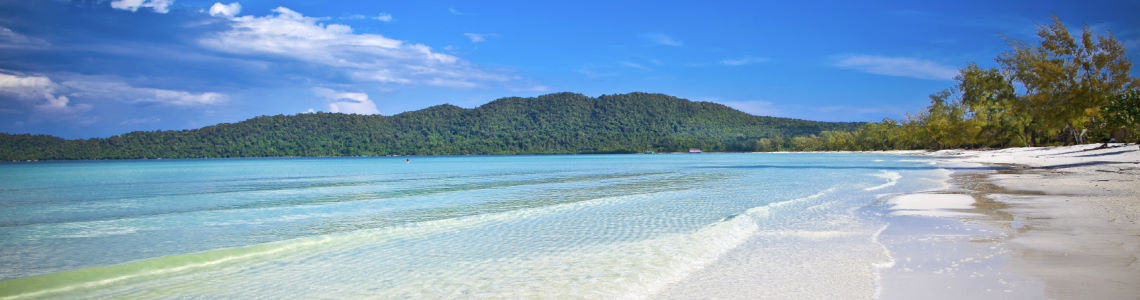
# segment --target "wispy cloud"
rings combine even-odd
[[[770,60],[767,58],[746,56],[748,57],[744,57],[733,59],[725,59],[720,61],[720,64],[728,66],[739,66],[758,63],[762,63]]]
[[[712,102],[717,102],[741,111],[749,114],[761,116],[779,116],[784,114],[785,112],[776,107],[774,103],[768,101],[756,100],[734,101],[719,101],[719,99],[713,98]]]
[[[137,87],[111,77],[99,76],[66,75],[53,78],[43,75],[29,75],[6,72],[0,74],[0,95],[5,95],[22,103],[22,106],[35,112],[51,115],[76,115],[92,110],[93,104],[87,103],[76,103],[75,100],[90,101],[114,101],[126,103],[151,103],[182,107],[192,107],[222,104],[228,99],[225,95],[213,92],[194,92],[155,88]]]
[[[347,25],[318,23],[319,18],[309,17],[284,7],[277,7],[271,15],[261,17],[247,16],[227,18],[231,23],[231,29],[199,40],[199,44],[207,48],[222,52],[258,57],[284,58],[300,62],[331,67],[334,72],[341,72],[353,81],[396,84],[411,84],[465,88],[476,87],[486,82],[511,80],[511,76],[487,72],[457,57],[435,51],[430,47],[389,38],[378,34],[357,34]]]
[[[927,60],[903,57],[891,57],[864,55],[846,55],[838,57],[834,66],[842,68],[854,69],[860,71],[873,74],[892,76],[907,77],[931,80],[952,80],[957,74],[956,68]]]
[[[115,99],[119,101],[130,103],[153,103],[184,107],[224,104],[229,99],[225,95],[214,92],[194,92],[133,86],[125,82],[110,78],[88,77],[80,77],[75,79],[64,80],[61,84],[71,90],[73,97],[85,97],[105,99]]]
[[[450,7],[449,10],[450,13],[454,15],[463,15],[464,13],[458,10],[453,7]]]
[[[494,37],[498,35],[496,34],[488,34],[468,33],[464,33],[464,35],[470,39],[472,43],[478,43],[486,41],[488,37]]]
[[[648,33],[643,35],[643,39],[644,38],[653,43],[661,45],[670,46],[683,46],[683,42],[679,41],[668,35],[661,33]]]
[[[143,7],[150,8],[157,13],[164,14],[169,12],[169,7],[173,4],[174,0],[112,0],[109,5],[115,9],[126,10],[134,12]]]
[[[551,90],[549,86],[538,84],[534,85],[518,87],[508,88],[512,91],[517,92],[547,92]]]
[[[133,118],[124,120],[119,122],[119,126],[135,125],[153,123],[157,123],[161,121],[161,119],[157,117],[146,117],[144,118]]]
[[[613,77],[618,75],[619,73],[608,70],[599,70],[597,66],[589,65],[591,66],[584,66],[578,69],[577,72],[584,75],[589,79],[594,80],[598,80],[606,78]]]
[[[333,90],[331,89],[318,87],[313,89],[313,93],[327,101],[332,101],[328,105],[329,112],[337,113],[360,114],[378,114],[380,113],[376,105],[369,97],[366,93],[346,92]]]
[[[372,19],[378,20],[382,22],[390,22],[394,21],[393,17],[391,14],[385,13],[381,13],[376,16]]]
[[[16,32],[4,26],[0,26],[0,48],[34,48],[50,46],[50,44],[43,40],[35,38],[31,38]]]
[[[648,71],[652,70],[652,69],[643,65],[628,61],[619,61],[618,64],[626,67],[638,69],[646,71]]]

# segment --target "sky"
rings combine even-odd
[[[1128,49],[1131,60],[1140,63],[1140,1],[758,1],[286,1],[106,0],[102,1],[0,0],[0,132],[46,134],[69,138],[106,137],[134,131],[190,129],[266,115],[330,112],[391,115],[446,103],[471,108],[505,97],[530,97],[568,91],[589,96],[635,92],[661,93],[691,100],[725,104],[750,114],[824,121],[874,121],[905,118],[929,105],[929,95],[954,86],[956,71],[971,62],[994,68],[994,58],[1008,50],[1011,39],[1036,43],[1035,29],[1055,14],[1076,34],[1083,25],[1102,35],[1109,32]]]

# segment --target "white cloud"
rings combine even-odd
[[[841,56],[835,66],[843,68],[853,69],[868,73],[882,75],[906,77],[933,80],[952,80],[958,73],[956,68],[936,63],[932,61],[919,59],[900,57],[888,57],[864,55],[849,55],[845,56]]]
[[[273,9],[274,14],[262,17],[246,16],[230,18],[232,29],[198,41],[202,46],[219,51],[237,54],[257,56],[265,55],[291,59],[297,61],[321,65],[342,72],[355,81],[400,84],[418,84],[451,87],[476,87],[485,82],[511,80],[510,76],[488,73],[454,56],[433,51],[430,47],[389,38],[378,34],[354,33],[351,27],[340,24],[321,24],[318,18],[308,17],[284,7]]]
[[[110,6],[115,9],[128,10],[132,12],[136,12],[141,7],[151,8],[155,12],[164,14],[169,12],[169,7],[173,4],[174,0],[111,0]]]
[[[224,95],[212,92],[194,93],[185,91],[135,87],[119,80],[95,77],[78,77],[74,79],[63,81],[61,85],[73,91],[70,95],[74,97],[86,97],[115,100],[130,103],[155,103],[185,107],[223,104],[228,98]]]
[[[235,2],[228,4],[223,4],[219,2],[215,2],[210,8],[208,13],[212,16],[218,16],[230,18],[234,17],[239,14],[242,8],[241,3]]]
[[[46,112],[67,113],[74,113],[81,112],[91,109],[91,104],[72,104],[69,98],[64,95],[59,95],[59,91],[64,88],[45,76],[26,76],[18,74],[14,74],[0,73],[0,95],[10,95],[19,100],[30,103],[35,109]]]
[[[733,66],[738,66],[757,63],[761,63],[769,61],[769,58],[747,57],[743,57],[736,59],[725,59],[720,62],[722,65]]]
[[[77,104],[72,102],[73,99],[102,99],[132,103],[157,103],[185,107],[220,104],[228,100],[225,95],[211,92],[195,93],[184,91],[135,87],[119,80],[93,76],[63,76],[66,78],[58,82],[46,76],[28,76],[20,74],[0,73],[0,95],[10,95],[17,99],[28,103],[37,110],[64,113],[82,112],[90,109],[93,105],[85,103]]]
[[[344,92],[332,90],[332,89],[318,87],[313,89],[313,92],[327,101],[333,101],[328,108],[329,112],[338,113],[361,114],[367,115],[370,114],[381,114],[373,101],[371,101],[366,93]]]
[[[536,84],[535,85],[514,87],[508,89],[514,92],[547,92],[552,89],[546,85]]]
[[[463,34],[468,37],[473,43],[477,43],[485,41],[487,36],[486,34],[466,33]]]
[[[375,17],[372,18],[383,22],[391,22],[394,20],[391,14],[385,13],[381,13]]]
[[[463,15],[463,13],[461,11],[457,10],[456,9],[452,7],[453,8],[449,8],[449,12],[454,15]]]
[[[643,65],[627,61],[620,61],[619,64],[623,66],[642,70],[647,71],[653,70],[652,69]]]
[[[667,46],[683,46],[683,43],[665,34],[659,33],[651,33],[643,35],[643,37],[654,43]]]

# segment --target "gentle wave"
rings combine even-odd
[[[556,184],[642,177],[663,174],[661,173],[634,173],[630,174],[597,174],[548,178],[540,178],[525,180],[495,181],[476,183],[444,184],[421,188],[399,189],[390,191],[358,193],[339,195],[335,197],[300,197],[289,199],[273,201],[259,201],[251,203],[196,207],[181,209],[167,209],[162,211],[148,212],[121,212],[104,216],[93,216],[82,218],[70,217],[66,219],[51,219],[36,221],[25,221],[17,220],[0,223],[0,228],[21,226],[116,220],[202,212],[234,211],[271,208],[329,204],[362,201],[372,201],[447,193],[536,185]],[[70,208],[78,211],[87,210],[99,211],[108,209],[99,207],[85,208],[81,206]],[[301,190],[312,190],[311,186]],[[97,202],[92,205],[101,205]]]
[[[882,289],[883,291],[882,282],[882,271],[885,269],[889,269],[894,267],[896,263],[895,259],[888,248],[884,245],[883,245],[879,239],[882,234],[889,226],[889,224],[884,225],[872,235],[871,242],[882,247],[882,251],[887,258],[885,261],[874,263],[872,265],[872,272],[874,280],[875,288],[873,296],[873,299],[881,299]]]
[[[354,245],[382,243],[394,239],[421,237],[436,233],[506,221],[578,209],[585,207],[618,203],[638,197],[647,197],[653,194],[644,194],[603,198],[536,208],[416,223],[401,227],[377,230],[366,230],[340,235],[328,235],[255,245],[251,246],[160,257],[115,265],[88,268],[9,280],[0,281],[0,292],[5,299],[37,297],[85,289],[97,289],[107,285],[167,276],[187,271],[213,267],[222,267],[241,262],[293,254],[312,255],[340,247]]]
[[[873,175],[873,176],[887,180],[887,182],[877,186],[870,187],[863,189],[866,191],[870,191],[877,190],[893,186],[898,183],[898,181],[903,177],[897,172],[884,170],[879,173]]]
[[[329,252],[366,246],[371,247],[398,239],[424,238],[431,235],[493,224],[639,200],[657,198],[685,191],[667,191],[655,193],[608,197],[541,207],[423,222],[392,228],[369,230],[268,243],[251,246],[153,258],[123,264],[74,270],[0,282],[0,298],[11,299],[46,297],[103,290],[113,286],[129,285],[184,274],[270,260],[299,260]],[[766,204],[690,233],[677,233],[635,242],[602,243],[591,246],[579,245],[576,251],[548,257],[526,258],[530,269],[573,265],[578,267],[570,269],[561,268],[558,272],[569,275],[596,273],[613,266],[613,261],[621,261],[623,266],[637,270],[619,275],[620,280],[599,282],[582,277],[563,278],[577,283],[560,288],[531,286],[527,291],[510,290],[515,295],[549,296],[552,289],[571,295],[593,295],[609,297],[640,298],[650,295],[700,269],[759,232],[758,218],[767,218],[771,213],[770,209],[817,198],[835,189],[827,189],[810,196]],[[513,281],[509,276],[525,276],[525,273],[487,269],[492,267],[509,268],[521,264],[500,261],[477,268],[484,271],[473,274],[454,274],[430,279],[436,283],[455,280],[454,288],[470,287],[462,282],[480,274]],[[419,285],[389,290],[395,294],[426,296],[456,296],[459,291],[436,290],[444,294],[426,294]],[[490,286],[507,283],[490,281],[483,284]]]
[[[749,286],[771,291],[752,295],[789,295],[820,284],[799,285],[795,282],[844,282],[843,293],[821,295],[873,295],[872,274],[885,260],[876,236],[883,230],[876,194],[887,195],[930,185],[923,179],[937,173],[923,169],[895,168],[897,160],[870,161],[884,156],[804,156],[774,158],[766,155],[706,155],[702,156],[611,156],[515,158],[442,158],[429,168],[369,172],[367,167],[340,160],[314,160],[312,164],[275,166],[279,172],[250,171],[247,165],[226,167],[241,181],[204,183],[203,193],[189,193],[184,184],[163,192],[160,186],[144,186],[116,201],[90,201],[68,198],[83,191],[42,197],[60,199],[41,206],[61,213],[46,215],[66,222],[0,228],[9,237],[3,245],[14,254],[0,259],[0,264],[11,266],[7,281],[0,281],[0,299],[89,297],[94,298],[253,298],[257,297],[400,298],[645,298],[670,295],[694,282],[749,272],[782,276],[776,281],[749,282]],[[7,222],[42,219],[23,212],[41,208],[30,206],[9,212]],[[43,250],[57,244],[72,246],[57,253]],[[798,260],[816,263],[800,273]],[[188,178],[186,185],[199,185],[202,178]],[[351,174],[325,178],[326,174]]]

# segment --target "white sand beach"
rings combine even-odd
[[[913,271],[910,266],[895,266],[894,275],[886,277],[887,299],[922,295],[913,285],[902,285],[899,281],[925,282],[953,292],[928,293],[926,298],[956,298],[962,296],[993,298],[1110,299],[1140,299],[1140,147],[1134,144],[1114,144],[1104,147],[1099,144],[1059,147],[1017,148],[997,150],[947,150],[923,153],[937,158],[947,164],[975,163],[1004,168],[995,172],[981,172],[969,168],[954,175],[955,187],[943,193],[906,195],[890,200],[895,214],[945,217],[962,221],[959,225],[940,225],[940,228],[959,227],[954,232],[966,235],[944,234],[920,238],[926,243],[898,242],[895,256],[909,261],[927,258],[927,265],[912,263],[940,274],[942,270],[957,271],[948,276],[919,276],[901,273],[898,269]],[[975,262],[989,258],[988,266],[969,272],[960,269],[969,262]],[[998,276],[996,286],[987,286],[981,277]],[[966,194],[974,197],[973,207],[962,206]],[[955,241],[934,243],[930,240],[950,240],[961,236]],[[919,249],[933,244],[941,245],[930,249]]]

